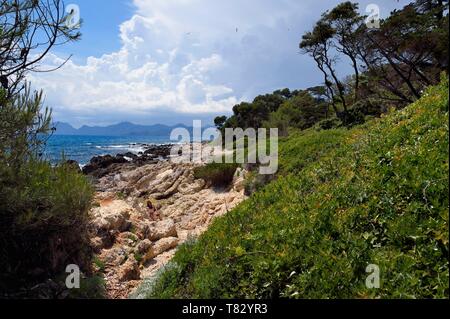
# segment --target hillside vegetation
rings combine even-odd
[[[166,270],[162,271],[147,293],[147,298],[423,298],[449,298],[448,177],[449,140],[448,129],[448,79],[444,79],[440,85],[428,89],[421,99],[401,111],[394,111],[380,118],[348,130],[317,131],[313,129],[294,134],[282,141],[280,148],[280,176],[224,217],[217,219],[206,233],[197,241],[186,244],[180,248]],[[381,272],[381,289],[368,289],[365,284],[367,276],[366,267],[370,264],[379,265]]]

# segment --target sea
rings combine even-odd
[[[48,138],[43,154],[52,164],[58,164],[63,158],[66,160],[75,160],[82,166],[87,165],[94,156],[114,155],[130,152],[137,154],[146,150],[146,146],[151,145],[156,145],[171,144],[170,140],[168,136],[84,136],[54,135]]]

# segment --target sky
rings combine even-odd
[[[84,125],[108,125],[126,121],[138,124],[192,124],[192,120],[200,120],[209,125],[217,115],[230,115],[233,106],[243,101],[251,101],[258,95],[272,92],[281,88],[299,89],[321,84],[323,80],[311,58],[301,54],[298,46],[302,35],[311,28],[325,10],[330,9],[340,2],[335,0],[101,0],[66,0],[65,4],[77,4],[83,23],[81,28],[82,36],[81,41],[58,47],[47,56],[41,68],[45,69],[60,65],[70,55],[71,60],[55,72],[30,74],[29,79],[34,87],[44,89],[46,105],[52,108],[54,120],[69,123],[76,127]],[[381,17],[385,17],[395,8],[401,7],[409,2],[405,0],[369,0],[360,2],[360,10],[363,14],[370,3],[379,5]],[[341,61],[340,72],[342,77],[350,69],[347,61]]]

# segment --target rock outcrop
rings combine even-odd
[[[84,166],[82,170],[84,174],[92,176],[96,178],[100,178],[119,171],[123,168],[123,164],[129,164],[130,167],[134,167],[150,164],[154,164],[161,160],[166,160],[169,156],[171,151],[172,145],[147,145],[144,153],[136,154],[129,152],[125,154],[119,154],[115,156],[108,155],[93,157],[88,165]]]
[[[125,298],[144,278],[152,276],[173,257],[177,247],[190,238],[195,238],[205,231],[213,219],[226,213],[245,199],[244,190],[244,179],[245,171],[238,170],[231,188],[226,190],[207,189],[205,181],[195,179],[193,172],[194,164],[175,164],[168,161],[158,161],[157,163],[140,166],[127,162],[112,170],[96,180],[96,206],[91,210],[92,220],[91,230],[92,234],[91,244],[97,255],[97,270],[104,273],[109,298]]]

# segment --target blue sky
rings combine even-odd
[[[72,53],[72,60],[62,68],[52,73],[40,73],[29,75],[33,85],[45,91],[47,105],[53,108],[54,120],[72,123],[76,127],[83,125],[105,125],[126,121],[142,124],[191,124],[195,118],[210,123],[215,116],[230,113],[233,106],[239,102],[252,100],[256,95],[287,87],[292,89],[305,88],[322,83],[322,79],[311,58],[299,54],[298,44],[303,33],[309,30],[324,10],[332,8],[341,1],[333,0],[185,0],[67,0],[66,4],[78,4],[83,21],[81,41],[56,49],[45,61],[43,67],[55,66]],[[373,2],[380,7],[381,15],[386,16],[392,9],[405,5],[408,1],[381,0],[360,1],[360,8],[363,13],[367,5]],[[348,66],[348,61],[341,61],[340,72],[344,77]]]
[[[121,42],[118,35],[120,30],[119,28],[121,24],[133,16],[134,7],[131,1],[127,0],[66,0],[66,4],[75,4],[79,6],[81,17],[83,21],[83,25],[81,31],[83,35],[82,40],[78,42],[58,48],[57,53],[62,54],[73,54],[75,59],[80,62],[90,56],[99,56],[106,53],[119,50],[121,46]]]

